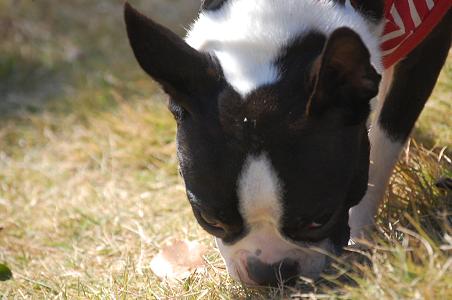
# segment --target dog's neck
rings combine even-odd
[[[368,20],[353,8],[347,0],[345,6],[330,0],[260,0],[256,1],[242,0],[226,0],[222,6],[214,10],[203,10],[187,34],[186,41],[195,49],[215,55],[218,59],[227,80],[232,87],[243,96],[247,95],[258,87],[278,81],[281,74],[274,63],[285,54],[284,50],[294,41],[312,32],[318,32],[328,36],[336,29],[342,27],[348,27],[358,33],[370,52],[372,64],[379,73],[383,71],[379,44],[379,38],[382,26]]]

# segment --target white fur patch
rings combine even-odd
[[[314,30],[329,35],[336,29],[342,27],[349,27],[359,34],[371,54],[371,62],[379,73],[383,71],[381,59],[378,36],[375,31],[380,30],[381,26],[372,25],[349,5],[341,6],[329,0],[229,0],[219,10],[202,12],[189,31],[186,40],[193,48],[216,55],[222,67],[227,81],[243,96],[262,85],[276,82],[280,75],[274,63],[284,47],[289,45],[292,40],[300,37]]]
[[[277,228],[283,211],[281,195],[281,184],[276,173],[269,160],[266,154],[261,154],[258,156],[249,156],[246,161],[238,182],[238,187],[239,209],[245,221],[248,225],[262,219],[273,223]]]

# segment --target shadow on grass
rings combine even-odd
[[[49,99],[57,99],[63,92],[63,82],[67,80],[67,75],[62,69],[68,66],[58,66],[51,68],[39,61],[23,57],[17,54],[11,54],[0,57],[0,118],[22,112],[29,112],[34,113],[39,111]]]
[[[0,48],[0,123],[19,117],[24,121],[24,116],[48,113],[70,116],[71,113],[87,113],[90,108],[93,113],[113,109],[118,105],[112,94],[119,94],[120,98],[131,101],[137,98],[150,98],[156,91],[155,86],[140,69],[133,56],[128,43],[122,18],[122,1],[88,1],[80,0],[55,2],[47,0],[39,2],[17,2],[0,0],[0,34],[3,38]]]

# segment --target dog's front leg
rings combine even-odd
[[[371,129],[370,134],[371,147],[369,177],[368,189],[364,197],[361,202],[350,210],[350,216],[349,223],[351,230],[351,238],[355,241],[359,239],[365,238],[365,233],[373,227],[375,216],[382,201],[393,169],[396,162],[403,147],[403,143],[391,140],[385,131],[377,125]]]
[[[452,11],[450,11],[423,42],[404,59],[399,62],[394,68],[385,72],[380,89],[379,102],[369,136],[371,145],[369,180],[368,191],[359,204],[351,209],[349,223],[351,230],[352,239],[358,239],[364,237],[365,230],[374,224],[374,219],[383,198],[391,173],[401,151],[411,132],[413,127],[432,91],[446,59],[451,45]]]
[[[349,224],[351,231],[351,239],[356,241],[358,239],[364,238],[365,232],[373,228],[375,216],[382,201],[393,169],[404,143],[392,140],[389,135],[382,127],[379,123],[379,116],[384,103],[390,89],[393,77],[394,69],[392,68],[384,72],[380,88],[380,92],[377,98],[377,103],[373,120],[369,134],[369,138],[371,146],[370,155],[369,178],[368,189],[365,195],[359,204],[349,210]]]

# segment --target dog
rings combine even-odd
[[[395,163],[425,103],[432,91],[451,45],[452,20],[450,1],[386,0],[204,0],[198,17],[189,30],[185,40],[141,14],[126,3],[125,18],[128,36],[134,53],[142,69],[159,83],[170,98],[168,106],[177,124],[177,155],[188,198],[198,223],[215,238],[230,275],[248,285],[275,285],[288,282],[300,276],[316,279],[329,262],[328,253],[339,255],[350,239],[361,239],[372,225]],[[399,18],[404,7],[408,7],[412,29]],[[418,23],[422,17],[428,19],[428,28]]]

